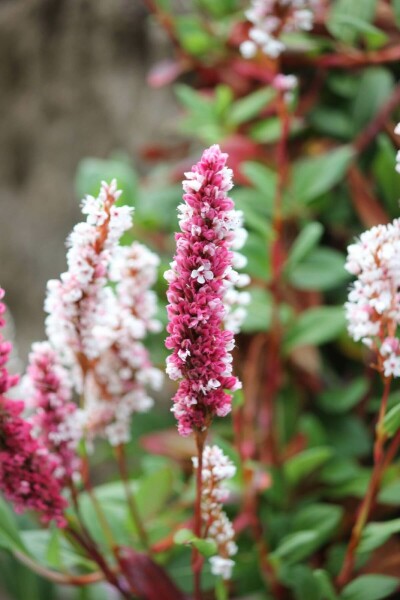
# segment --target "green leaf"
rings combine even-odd
[[[284,351],[289,354],[294,348],[305,345],[320,345],[336,339],[341,332],[345,329],[345,318],[342,306],[335,307],[329,306],[324,306],[309,309],[300,314],[297,320],[287,333],[284,340]]]
[[[272,557],[280,559],[284,564],[289,565],[301,561],[312,553],[318,540],[318,533],[312,529],[308,531],[302,531],[290,534],[284,537],[272,554]]]
[[[26,547],[17,526],[16,521],[12,512],[8,505],[0,495],[0,547],[11,551],[18,550],[24,553],[27,553]]]
[[[390,409],[385,415],[383,423],[383,428],[388,437],[391,437],[396,434],[396,433],[400,427],[400,403]]]
[[[261,143],[273,143],[279,140],[282,130],[280,118],[275,117],[269,117],[253,124],[250,129],[250,137],[254,140]],[[301,131],[305,129],[304,120],[293,118],[290,125],[289,136],[293,136]]]
[[[386,206],[391,216],[396,217],[398,214],[398,206],[400,195],[400,175],[394,168],[396,161],[396,153],[392,143],[387,135],[381,133],[377,140],[377,151],[373,163],[373,173],[383,197]]]
[[[363,575],[355,579],[344,588],[340,597],[341,600],[380,600],[388,597],[396,590],[399,584],[399,579],[390,576],[374,574],[369,574],[367,575]]]
[[[323,233],[323,226],[318,222],[312,222],[307,224],[300,232],[293,244],[290,250],[285,267],[285,271],[290,271],[302,261],[319,242]]]
[[[179,545],[184,545],[188,544],[196,547],[202,555],[208,558],[216,554],[217,550],[217,546],[215,541],[210,539],[201,539],[196,536],[191,530],[185,528],[179,530],[174,537],[174,542]]]
[[[344,28],[350,31],[353,30],[354,37],[361,37],[365,42],[368,49],[377,49],[383,46],[388,41],[388,37],[386,33],[380,29],[360,18],[349,15],[341,15],[337,17],[336,22],[337,27]]]
[[[219,45],[219,41],[217,37],[208,33],[201,19],[196,15],[180,15],[175,18],[175,24],[178,37],[183,49],[195,56],[200,56],[213,50]]]
[[[326,23],[328,29],[332,35],[344,42],[352,44],[356,41],[358,30],[350,23],[346,22],[346,19],[360,20],[367,24],[373,21],[376,9],[376,4],[377,0],[357,0],[357,2],[350,2],[347,0],[337,0],[334,4]]]
[[[359,553],[371,552],[385,543],[392,535],[400,532],[400,519],[394,519],[383,523],[375,522],[368,523],[363,530],[362,537],[359,545],[357,551]]]
[[[295,516],[293,525],[296,530],[309,530],[314,529],[318,534],[318,539],[320,544],[325,543],[334,533],[339,525],[343,515],[343,508],[339,506],[331,504],[313,503],[300,509],[296,516]]]
[[[354,150],[349,146],[345,145],[321,155],[310,158],[301,159],[295,162],[292,171],[292,182],[288,194],[288,201],[289,207],[296,207],[299,203],[308,205],[314,200],[331,189],[341,181],[350,163],[354,156]]]
[[[370,122],[381,107],[386,102],[394,87],[394,81],[393,76],[386,68],[377,66],[364,69],[360,78],[358,91],[353,104],[352,113],[355,126],[359,131]]]
[[[400,480],[395,480],[385,485],[384,485],[379,494],[378,499],[380,503],[395,506],[400,506]]]
[[[266,282],[270,279],[270,266],[269,255],[267,247],[267,240],[262,236],[254,232],[250,232],[243,248],[242,252],[247,259],[246,272],[253,278]]]
[[[322,596],[323,600],[338,600],[338,595],[337,597],[336,591],[328,573],[325,570],[319,569],[313,572],[313,576],[318,583]]]
[[[284,471],[287,479],[292,486],[297,485],[302,480],[319,468],[331,458],[333,453],[332,448],[325,446],[320,446],[307,449],[288,459],[284,466]]]
[[[392,4],[394,12],[396,22],[399,27],[400,23],[400,0],[392,0]]]
[[[234,102],[228,115],[228,122],[234,125],[239,125],[256,117],[276,96],[276,90],[270,86],[256,91]]]
[[[289,276],[289,280],[292,285],[298,289],[305,290],[309,290],[326,291],[339,286],[349,279],[349,275],[344,268],[345,258],[343,254],[331,248],[319,247],[309,253],[301,263],[297,264],[296,268],[290,271]]]
[[[220,0],[216,3],[215,0],[197,0],[197,2],[201,8],[210,12],[210,14],[217,18],[219,18],[230,14],[238,8],[238,4],[237,0]]]
[[[135,496],[137,505],[142,518],[146,520],[155,515],[165,506],[172,493],[173,487],[173,471],[169,466],[165,466],[144,476],[139,480],[137,489]]]
[[[114,178],[117,180],[118,188],[123,191],[118,204],[127,204],[135,207],[137,198],[137,175],[133,169],[126,160],[113,158],[108,159],[86,158],[79,163],[76,176],[75,185],[78,196],[82,198],[87,194],[97,196],[99,192],[101,183],[104,180],[109,183]]]
[[[369,429],[364,421],[355,415],[348,414],[344,417],[331,414],[324,421],[325,426],[328,436],[329,444],[335,447],[336,452],[339,456],[348,458],[353,457],[361,458],[367,456],[371,451],[371,438]]]
[[[241,171],[249,180],[255,188],[261,192],[264,199],[264,205],[269,207],[269,212],[271,212],[274,200],[277,182],[277,175],[272,169],[258,162],[248,161],[241,166]]]
[[[315,129],[324,134],[337,138],[345,140],[350,140],[354,134],[354,126],[353,121],[349,115],[338,109],[321,106],[313,110],[310,116],[311,123]]]
[[[307,565],[293,565],[288,567],[284,564],[280,570],[279,577],[280,581],[286,586],[291,589],[295,600],[321,600],[319,586],[313,575],[312,571]]]
[[[257,287],[250,287],[251,300],[249,305],[247,308],[247,314],[244,322],[242,325],[242,331],[246,333],[252,333],[260,331],[268,331],[270,327],[272,314],[272,299],[270,293],[263,288]]]
[[[74,548],[62,535],[59,531],[41,530],[29,530],[22,532],[22,537],[27,551],[40,563],[46,564],[52,567],[73,569],[77,567],[82,567],[93,571],[94,565],[89,559],[84,556],[79,554]],[[56,552],[55,548],[55,543],[58,547]]]
[[[181,200],[182,193],[182,189],[180,185],[167,185],[158,184],[157,185],[145,186],[140,187],[135,216],[135,223],[139,223],[147,230],[157,230],[162,229],[174,231],[177,225],[177,219],[176,210]]]
[[[363,378],[358,378],[348,385],[346,386],[327,391],[321,394],[318,398],[318,405],[326,412],[333,414],[338,414],[347,412],[360,402],[367,392],[368,388],[368,382]]]

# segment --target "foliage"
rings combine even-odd
[[[155,66],[149,79],[173,85],[181,112],[180,133],[185,143],[163,147],[152,141],[143,154],[167,157],[142,178],[125,155],[83,159],[75,181],[79,197],[85,192],[97,194],[101,180],[116,176],[124,192],[119,203],[135,206],[133,233],[124,234],[125,245],[138,238],[161,255],[160,275],[156,285],[160,320],[166,325],[164,272],[173,254],[173,233],[177,230],[176,207],[181,202],[181,174],[195,162],[204,144],[219,143],[229,154],[236,184],[232,197],[243,214],[249,235],[243,252],[248,260],[251,300],[241,334],[237,337],[236,369],[243,382],[243,391],[236,393],[232,419],[214,423],[211,436],[238,467],[226,510],[234,521],[239,549],[231,583],[226,586],[205,567],[202,579],[204,590],[214,590],[215,598],[253,598],[309,600],[372,600],[398,598],[400,553],[399,545],[400,465],[396,451],[382,478],[378,499],[364,527],[351,574],[345,582],[338,579],[360,501],[366,494],[374,467],[373,446],[382,385],[361,348],[347,337],[343,307],[350,278],[344,269],[346,246],[364,229],[398,216],[400,177],[394,170],[397,140],[393,134],[400,94],[395,82],[398,75],[400,2],[377,0],[339,0],[322,4],[313,32],[286,34],[287,51],[276,60],[260,54],[249,61],[241,57],[238,49],[248,30],[240,0],[197,0],[179,15],[168,0],[155,0],[152,17],[165,27],[175,46],[174,69],[180,82],[172,82],[164,63]],[[153,550],[153,557],[183,594],[194,594],[189,548],[195,547],[206,559],[215,553],[214,545],[195,536],[190,528],[194,494],[190,458],[195,452],[194,443],[175,434],[173,421],[162,405],[151,414],[135,416],[133,440],[127,449],[133,476],[129,483]],[[3,501],[0,505],[0,568],[8,590],[16,599],[27,598],[60,598],[58,589],[25,572],[12,580],[7,575],[12,555],[34,557],[49,568],[89,573],[94,564],[74,543],[53,529],[38,532],[29,518],[14,517]],[[137,526],[127,510],[122,482],[101,482],[95,491],[118,545],[143,551]],[[93,538],[105,549],[108,543],[101,522],[93,517],[91,498],[82,490],[80,498],[82,515]],[[396,439],[400,429],[400,397],[393,391],[383,423],[385,441]],[[150,335],[148,347],[156,364],[162,366],[166,357],[165,331]],[[289,99],[272,83],[279,72],[298,76],[299,84]],[[100,584],[74,594],[77,598],[101,598],[105,588]],[[99,448],[99,462],[112,463],[111,451],[104,445]]]

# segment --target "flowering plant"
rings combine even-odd
[[[171,38],[175,58],[153,66],[148,82],[155,87],[191,76],[174,87],[183,112],[180,124],[183,142],[153,143],[143,149],[142,158],[168,163],[137,185],[137,176],[123,159],[86,159],[78,169],[77,188],[90,194],[82,203],[83,220],[68,237],[67,271],[48,284],[45,304],[47,341],[34,343],[20,385],[8,367],[11,343],[0,340],[0,492],[0,545],[17,561],[54,585],[43,593],[59,595],[59,584],[74,586],[96,599],[115,593],[124,598],[172,599],[363,600],[395,599],[400,588],[398,543],[400,408],[396,380],[400,373],[399,314],[399,168],[395,150],[399,132],[394,119],[400,96],[394,61],[400,57],[400,36],[392,21],[399,18],[398,2],[299,0],[198,0],[190,11],[178,13],[167,0],[148,0],[149,12]],[[0,302],[2,326],[5,304]]]

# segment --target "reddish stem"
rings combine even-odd
[[[194,532],[197,538],[202,538],[202,513],[201,509],[202,491],[202,480],[203,454],[207,431],[196,431],[196,439],[198,462],[196,474],[196,495],[194,521]],[[194,576],[194,582],[195,600],[202,600],[201,583],[201,573],[203,565],[203,561],[202,557],[197,549],[193,546],[192,557],[192,568]]]
[[[383,474],[387,465],[383,452],[384,445],[386,438],[383,428],[383,422],[386,411],[387,403],[390,390],[391,378],[387,378],[385,383],[376,430],[376,438],[374,448],[374,466],[366,495],[360,506],[357,514],[357,518],[352,531],[351,538],[346,553],[342,568],[337,580],[340,587],[344,586],[350,579],[354,568],[356,551],[361,539],[362,534],[364,527],[367,522],[374,502],[378,493]]]

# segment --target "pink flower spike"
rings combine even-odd
[[[185,174],[183,203],[178,208],[181,233],[176,234],[177,251],[170,269],[164,276],[170,284],[167,293],[169,322],[167,329],[169,335],[165,344],[172,352],[167,361],[167,372],[172,380],[181,380],[172,411],[178,421],[178,429],[181,435],[188,435],[194,430],[203,430],[208,427],[215,415],[224,416],[230,412],[231,396],[226,390],[233,391],[241,385],[233,375],[230,352],[234,345],[234,333],[238,330],[245,313],[242,304],[247,303],[249,294],[237,292],[233,286],[247,284],[246,275],[240,275],[231,267],[234,262],[243,266],[245,261],[232,249],[239,249],[245,240],[245,233],[242,227],[242,214],[234,209],[234,203],[226,194],[232,187],[232,172],[226,165],[227,155],[222,152],[217,144],[205,150],[201,159],[190,172]]]
[[[32,436],[31,426],[21,415],[24,409],[24,402],[7,398],[4,394],[16,383],[16,378],[8,374],[5,364],[11,349],[11,344],[4,342],[0,333],[0,344],[2,359],[0,370],[0,490],[8,501],[12,503],[16,512],[22,512],[29,509],[37,511],[41,516],[42,522],[47,523],[53,520],[60,527],[66,526],[64,512],[67,506],[66,500],[62,497],[60,485],[55,475],[57,464],[45,447]],[[4,292],[0,287],[0,299],[4,297]],[[4,313],[4,306],[0,301],[1,313]]]

